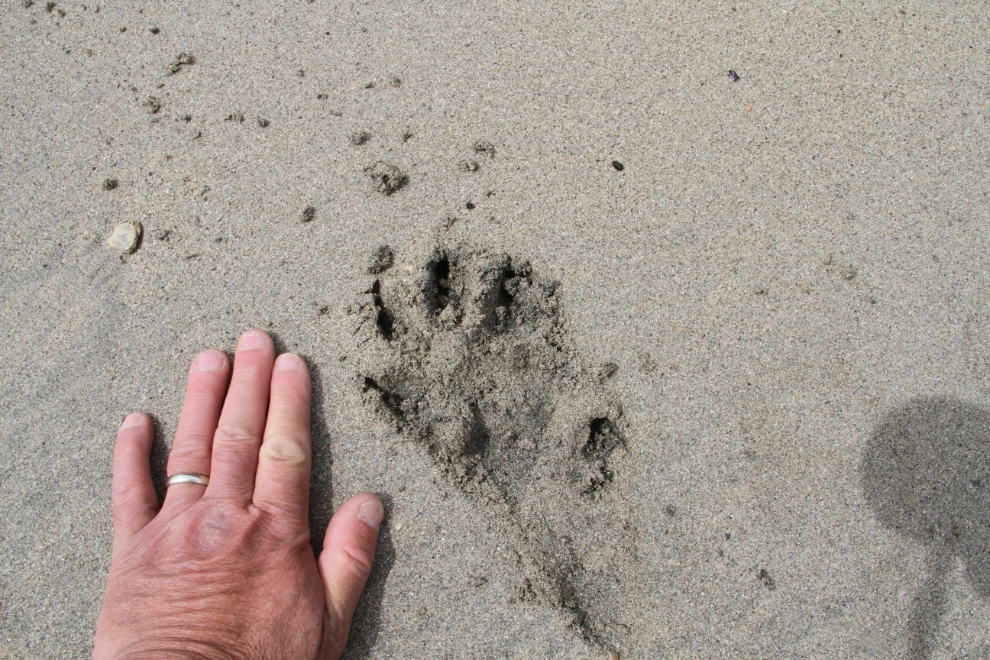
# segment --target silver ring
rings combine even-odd
[[[207,486],[209,482],[209,476],[191,473],[182,473],[173,475],[166,480],[166,488],[167,488],[174,484],[187,483],[196,484],[204,486]]]

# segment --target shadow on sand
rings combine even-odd
[[[868,500],[882,525],[924,543],[928,549],[928,577],[914,599],[908,625],[910,638],[909,658],[926,659],[933,657],[940,620],[947,607],[946,578],[956,557],[962,561],[969,582],[981,598],[990,600],[990,414],[987,410],[947,398],[917,398],[887,415],[869,440],[862,466],[863,487]]]

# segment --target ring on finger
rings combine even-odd
[[[195,473],[179,473],[173,475],[166,480],[166,488],[176,484],[185,483],[195,484],[205,486],[209,485],[209,476]]]

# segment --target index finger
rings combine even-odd
[[[276,360],[272,374],[269,412],[260,451],[253,500],[254,505],[291,522],[308,526],[308,501],[311,461],[310,417],[311,413],[311,383],[309,371],[304,361],[297,354],[285,353]]]

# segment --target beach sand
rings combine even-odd
[[[257,326],[307,358],[315,378],[312,532],[319,539],[334,507],[361,489],[381,494],[387,509],[374,572],[358,610],[346,658],[860,658],[990,658],[990,47],[990,18],[981,2],[760,7],[748,4],[333,3],[118,3],[9,1],[0,19],[0,329],[0,658],[88,658],[109,564],[111,456],[116,427],[133,409],[151,413],[160,432],[152,463],[159,488],[192,356],[208,346],[231,351],[240,332]],[[141,223],[140,241],[130,254],[106,243],[120,223]]]

